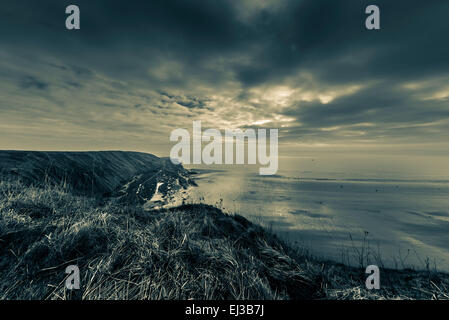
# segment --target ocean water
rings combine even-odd
[[[200,167],[196,179],[199,185],[195,193],[197,198],[193,200],[221,206],[225,211],[238,213],[255,222],[270,228],[282,238],[317,257],[354,265],[372,263],[387,267],[424,269],[428,266],[443,271],[449,271],[449,177],[404,165],[396,168],[408,168],[409,171],[387,171],[380,165],[371,170],[345,162],[338,168],[331,170],[329,165],[315,165],[325,162],[318,158],[297,160],[295,165],[281,168],[276,176],[260,176],[255,167]],[[444,172],[435,164],[432,169]]]

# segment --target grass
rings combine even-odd
[[[41,188],[26,186],[20,183],[0,182],[0,299],[449,299],[449,275],[430,270],[422,271],[381,269],[381,290],[366,290],[364,269],[316,259],[286,244],[269,231],[237,215],[229,215],[214,207],[202,204],[192,204],[166,210],[148,212],[137,206],[73,195],[64,188],[56,186]],[[65,290],[65,267],[78,264],[81,276],[81,288],[78,292]]]

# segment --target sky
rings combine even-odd
[[[169,140],[170,132],[177,128],[192,129],[192,120],[202,120],[204,128],[228,129],[253,128],[279,129],[279,156],[291,157],[321,153],[434,156],[447,157],[449,153],[449,22],[449,2],[445,0],[416,1],[412,0],[275,0],[142,1],[94,0],[1,0],[0,8],[0,149],[53,150],[133,150],[168,156],[172,144]],[[65,29],[65,6],[77,4],[81,12],[81,30]],[[379,5],[381,15],[381,30],[365,29],[365,8],[371,4]]]

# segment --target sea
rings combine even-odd
[[[372,264],[387,268],[424,270],[428,269],[449,272],[449,160],[443,157],[373,156],[340,155],[339,157],[319,156],[287,157],[280,160],[278,174],[270,176],[260,176],[257,166],[197,166],[189,166],[196,172],[195,179],[198,185],[191,201],[215,205],[229,213],[242,215],[251,221],[262,225],[278,235],[282,239],[299,250],[316,258],[363,267]]]

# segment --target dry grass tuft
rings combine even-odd
[[[365,275],[363,270],[329,262],[317,261],[292,249],[271,233],[238,215],[228,215],[216,208],[201,204],[181,206],[175,209],[147,212],[137,206],[95,200],[87,197],[74,196],[61,187],[35,188],[16,183],[0,183],[0,299],[252,299],[447,299],[449,284],[447,274],[387,270],[382,279],[382,290],[375,292],[364,290]],[[78,265],[81,272],[81,290],[75,295],[65,289],[65,268],[72,264]]]

